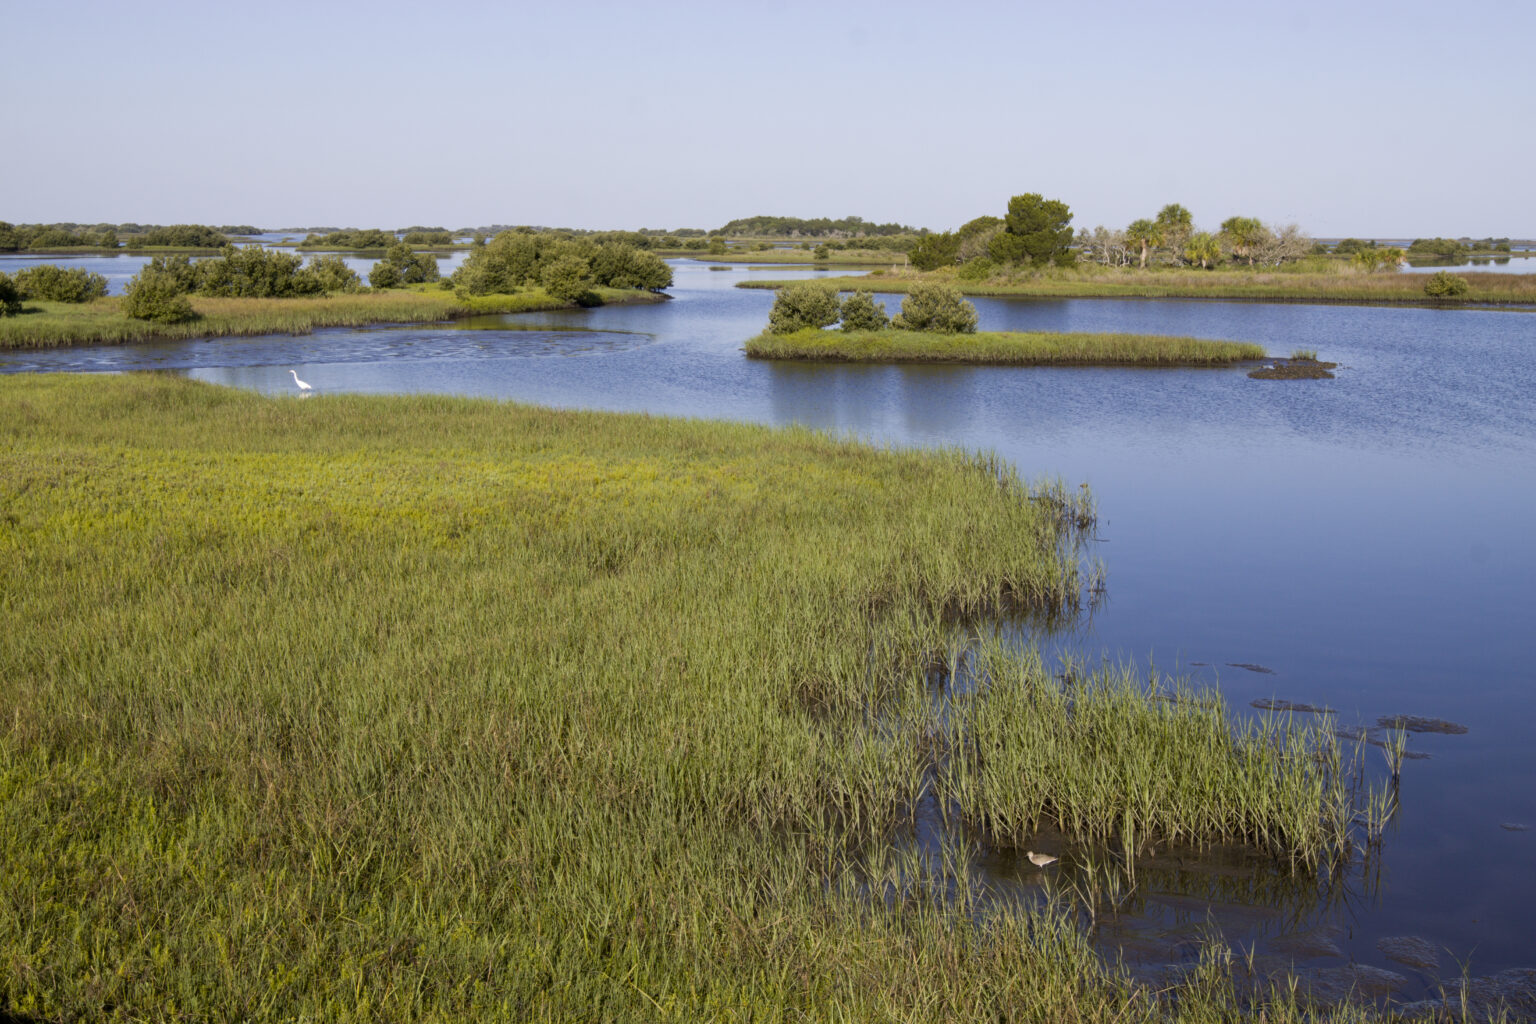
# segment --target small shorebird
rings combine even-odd
[[[296,371],[290,369],[290,372],[293,376],[294,380],[300,391],[308,391],[312,390],[312,386],[297,377]]]
[[[1058,857],[1042,853],[1038,853],[1031,851],[1026,851],[1027,858],[1036,866],[1042,868],[1058,861]]]

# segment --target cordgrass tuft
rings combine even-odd
[[[1265,358],[1263,347],[1248,343],[1150,335],[1034,332],[985,332],[954,334],[893,330],[853,332],[808,329],[788,334],[763,333],[744,344],[748,357],[764,359],[895,363],[914,362],[1028,366],[1219,366]]]

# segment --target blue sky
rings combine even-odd
[[[1179,201],[1207,228],[1236,213],[1325,235],[1536,235],[1536,199],[1529,184],[1536,159],[1536,88],[1529,83],[1536,5],[1528,0],[1441,2],[1137,3],[441,3],[35,3],[5,0],[5,154],[0,159],[0,220],[249,223],[266,226],[531,223],[588,227],[710,227],[746,215],[847,216],[949,229],[981,213],[1001,214],[1010,195],[1036,191],[1070,204],[1076,226],[1120,226]]]

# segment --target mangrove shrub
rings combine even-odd
[[[173,276],[156,272],[147,267],[130,281],[124,296],[123,313],[131,318],[169,324],[195,319],[196,314]]]
[[[19,313],[22,308],[20,290],[10,276],[0,271],[0,316],[13,316]]]
[[[841,328],[845,331],[878,331],[886,328],[890,322],[883,304],[874,302],[871,292],[859,291],[845,299],[841,307]]]
[[[65,268],[50,264],[45,264],[20,270],[15,277],[15,285],[20,290],[22,298],[29,298],[70,303],[83,303],[105,296],[107,292],[107,282],[103,275],[80,268]]]
[[[439,274],[436,258],[430,254],[413,252],[409,245],[397,243],[387,249],[385,257],[378,262],[370,272],[369,279],[370,285],[375,288],[390,288],[409,284],[429,282],[438,280]]]
[[[195,264],[198,292],[209,296],[274,298],[319,294],[323,289],[314,275],[303,273],[303,261],[300,256],[255,246],[241,248],[225,246],[220,257]]]
[[[961,292],[952,285],[930,284],[916,284],[902,303],[901,312],[890,325],[901,330],[926,331],[941,333],[974,333],[978,322],[978,316],[974,305],[963,298]]]
[[[128,245],[133,248],[145,246],[168,246],[194,248],[216,248],[226,246],[229,240],[222,232],[212,226],[192,224],[182,224],[155,228],[143,234],[130,239]]]
[[[553,297],[564,301],[585,302],[593,284],[588,261],[574,255],[564,255],[543,266],[540,277],[545,290]]]
[[[1424,286],[1424,292],[1427,296],[1438,298],[1461,297],[1469,294],[1470,286],[1466,278],[1443,271],[1439,271],[1429,277]]]
[[[318,284],[321,290],[327,293],[352,293],[361,289],[361,281],[357,272],[347,266],[343,258],[335,254],[312,257],[303,272],[312,276]]]
[[[798,282],[784,287],[777,292],[774,304],[770,312],[768,329],[770,333],[785,334],[808,328],[823,328],[837,322],[842,312],[835,287],[811,282]]]

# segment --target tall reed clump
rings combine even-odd
[[[1275,715],[1236,728],[1220,695],[1213,691],[1162,690],[1130,671],[1109,669],[1063,682],[1045,671],[1037,658],[1009,654],[994,642],[981,647],[975,669],[977,688],[957,695],[946,717],[948,763],[939,779],[964,816],[1000,843],[1019,845],[1043,828],[1055,828],[1089,843],[1136,851],[1151,846],[1246,843],[1308,868],[1350,854],[1352,813],[1341,821],[1332,811],[1352,804],[1354,788],[1330,724],[1303,724]]]

